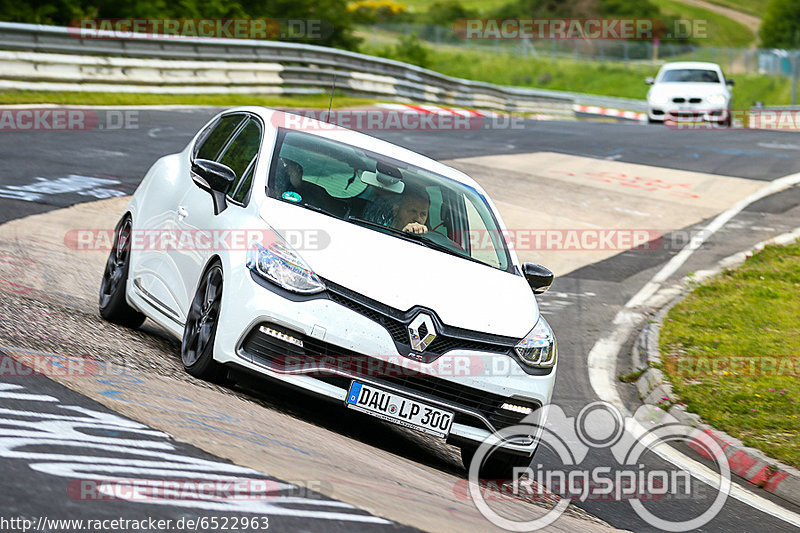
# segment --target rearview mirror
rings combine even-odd
[[[236,176],[233,170],[225,165],[214,161],[203,159],[197,159],[192,162],[191,168],[193,181],[201,188],[211,193],[214,204],[215,215],[219,214],[227,208],[226,196],[235,181]]]
[[[732,86],[735,85],[735,81],[732,79],[726,79],[726,85]]]
[[[548,290],[554,281],[554,275],[552,271],[541,265],[527,262],[523,264],[523,274],[532,290],[534,294],[541,294]]]
[[[645,83],[648,85],[650,85],[654,84],[654,78],[652,77],[646,77],[645,79]]]

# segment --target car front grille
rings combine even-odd
[[[683,97],[674,97],[672,100],[673,103],[679,103],[677,104],[686,103],[688,100],[688,103],[693,104],[698,104],[702,102],[702,98],[694,97],[687,98]]]
[[[419,311],[415,308],[404,312],[371,299],[324,279],[331,300],[369,318],[384,327],[390,334],[400,353],[405,354],[410,353],[410,345],[408,326]],[[420,354],[425,355],[425,362],[431,362],[437,356],[456,349],[470,350],[502,354],[509,354],[520,339],[509,337],[482,333],[449,326],[438,323],[436,339]],[[431,316],[436,313],[426,310]]]
[[[240,356],[252,362],[278,372],[308,375],[343,389],[348,390],[352,378],[361,379],[377,385],[414,393],[425,399],[442,401],[452,406],[460,407],[463,411],[456,411],[455,421],[472,426],[483,426],[490,430],[497,430],[517,424],[527,415],[502,408],[506,402],[536,410],[541,406],[538,402],[506,397],[429,375],[413,372],[408,368],[392,364],[371,356],[349,351],[326,342],[271,324],[259,324],[250,331],[238,351]],[[261,326],[292,338],[292,343],[261,331]],[[485,421],[469,412],[478,412],[491,424],[487,426]],[[301,347],[293,341],[301,341]]]

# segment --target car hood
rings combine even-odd
[[[292,243],[303,258],[317,275],[392,307],[404,311],[418,305],[433,310],[446,325],[487,333],[523,338],[532,328],[540,316],[535,298],[524,277],[464,259],[364,227],[284,202],[269,200],[261,209],[263,219]],[[301,235],[305,236],[305,244],[299,245]],[[315,239],[320,245],[311,244]]]
[[[677,96],[689,96],[704,97],[716,94],[729,94],[727,87],[720,84],[712,83],[671,82],[659,83],[653,86],[650,90],[650,96],[661,95],[668,97]]]

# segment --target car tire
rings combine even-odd
[[[100,289],[98,306],[101,316],[107,321],[130,328],[138,328],[147,318],[128,304],[126,298],[126,289],[130,264],[131,247],[132,221],[131,216],[125,216],[118,225],[115,231],[114,243],[105,267]]]
[[[225,374],[223,366],[214,360],[213,355],[214,343],[219,320],[223,286],[223,276],[222,265],[216,260],[206,270],[201,278],[189,309],[181,345],[181,360],[186,371],[194,377],[210,381],[219,382],[223,380]]]
[[[483,463],[479,469],[479,476],[481,479],[502,480],[507,480],[512,479],[514,472],[514,468],[525,468],[530,466],[533,461],[533,456],[526,456],[495,449],[486,457],[484,457]],[[471,463],[478,447],[474,445],[470,444],[461,446],[461,457],[464,468],[469,472]]]

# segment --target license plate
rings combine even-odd
[[[454,417],[452,412],[429,405],[374,386],[352,381],[346,400],[346,407],[363,412],[393,423],[439,437],[446,438],[449,433]]]

